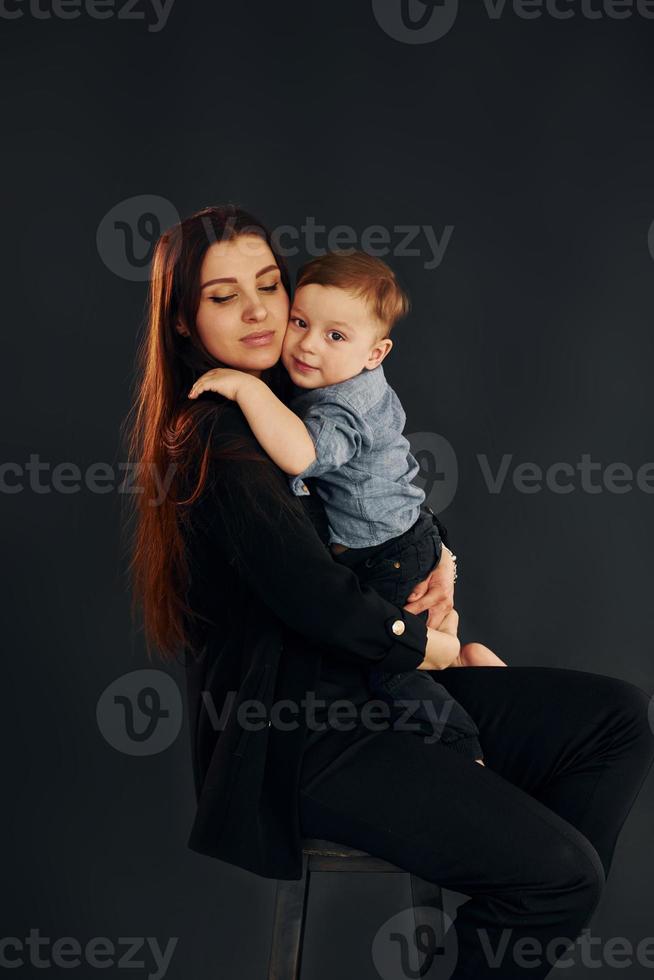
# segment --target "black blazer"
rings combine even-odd
[[[297,790],[307,721],[299,702],[317,685],[322,657],[331,655],[365,665],[376,663],[393,672],[415,669],[425,657],[426,621],[387,602],[370,587],[361,586],[355,573],[334,561],[304,509],[307,497],[293,498],[285,475],[261,449],[237,404],[212,393],[216,406],[203,432],[214,447],[223,446],[233,435],[243,438],[264,460],[212,461],[205,494],[191,507],[186,533],[191,577],[190,604],[214,623],[203,630],[205,646],[199,655],[185,653],[187,697],[197,809],[188,841],[190,848],[269,878],[300,879],[302,862]],[[238,706],[251,697],[264,704],[266,711],[247,716],[260,719],[258,731],[238,722]],[[269,724],[271,704],[288,697],[298,708],[297,714],[281,713],[281,720],[295,722],[295,728]],[[300,520],[284,513],[265,478],[265,472],[287,492]]]

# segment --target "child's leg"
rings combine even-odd
[[[478,728],[469,716],[428,671],[415,670],[391,674],[373,666],[368,674],[371,693],[390,704],[403,703],[404,707],[398,713],[403,725],[411,727],[416,726],[429,737],[446,743],[461,742],[457,749],[471,756],[479,756]],[[356,573],[361,583],[371,586],[386,599],[401,608],[417,583],[424,580],[440,559],[441,544],[437,529],[430,517],[422,512],[413,527],[397,538],[373,548],[347,551],[334,555],[334,560],[349,565]],[[423,611],[420,616],[427,620],[427,611]]]

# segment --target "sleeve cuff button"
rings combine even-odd
[[[398,636],[402,635],[405,631],[405,623],[400,619],[394,621],[391,628],[393,633]]]

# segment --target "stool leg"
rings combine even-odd
[[[302,878],[298,880],[277,880],[277,886],[271,947],[268,970],[268,980],[300,980],[300,966],[306,911],[308,901],[310,874],[308,867],[308,856],[303,853],[303,871]]]
[[[425,954],[419,975],[422,980],[436,980],[438,973],[438,956],[444,954],[444,927],[442,903],[442,887],[411,874],[411,890],[414,915],[416,947]]]

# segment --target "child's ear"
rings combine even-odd
[[[380,364],[390,351],[393,345],[393,341],[388,338],[384,338],[375,344],[371,349],[366,366],[368,369],[372,370]]]

